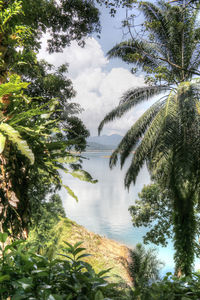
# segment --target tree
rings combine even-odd
[[[98,21],[99,13],[93,2],[83,1],[73,1],[73,5],[66,1],[60,1],[59,5],[56,1],[24,1],[2,1],[1,6],[1,19],[2,23],[1,30],[1,63],[0,70],[1,82],[5,82],[9,71],[15,72],[20,75],[24,81],[32,82],[28,89],[28,95],[42,102],[48,101],[52,98],[58,98],[60,105],[57,113],[61,119],[64,129],[68,129],[72,131],[71,127],[75,128],[74,124],[79,122],[84,138],[88,137],[88,132],[79,119],[73,116],[81,111],[79,104],[69,103],[70,99],[75,96],[71,81],[66,79],[67,65],[62,65],[56,71],[53,66],[43,61],[38,63],[36,56],[41,44],[40,37],[47,32],[51,36],[50,43],[51,52],[56,51],[60,51],[74,39],[83,43],[86,36],[93,31],[100,30]],[[42,10],[37,9],[41,4]],[[77,130],[75,135],[79,136]],[[52,21],[56,18],[56,22]]]
[[[134,283],[134,288],[136,289],[137,293],[140,293],[143,289],[159,279],[159,272],[160,268],[163,264],[162,262],[158,260],[156,254],[156,250],[153,248],[151,248],[146,251],[144,247],[140,244],[137,244],[135,248],[130,251],[130,256],[133,262],[129,264],[129,273]]]
[[[173,237],[172,229],[173,231],[173,210],[172,203],[167,194],[167,190],[160,189],[159,185],[154,183],[143,187],[142,191],[138,195],[139,199],[135,201],[134,205],[130,205],[129,209],[132,219],[133,226],[136,227],[144,226],[149,229],[143,238],[145,244],[146,243],[151,242],[157,245],[167,246],[168,240]]]
[[[35,17],[38,22],[36,31],[36,21],[31,29],[27,24],[30,20],[27,15],[23,14],[22,5],[27,5],[28,1],[0,1],[1,25],[0,30],[1,42],[0,88],[1,104],[0,136],[1,150],[0,159],[1,163],[0,182],[0,217],[1,231],[9,231],[13,237],[19,236],[26,237],[31,217],[31,209],[36,209],[38,201],[45,197],[47,193],[55,191],[64,185],[57,169],[61,169],[79,179],[93,181],[89,174],[80,169],[79,157],[69,153],[70,148],[75,146],[79,149],[84,149],[84,138],[89,134],[82,123],[74,119],[66,122],[63,127],[60,110],[67,107],[68,111],[68,118],[73,118],[75,113],[80,110],[78,105],[65,103],[65,99],[73,97],[74,92],[70,81],[65,79],[63,74],[66,70],[65,66],[60,67],[55,74],[46,70],[51,67],[44,63],[37,63],[33,50],[39,46],[38,41],[41,31],[45,32],[50,24],[42,26],[42,22],[48,22],[43,19],[39,22],[39,11]],[[81,39],[86,33],[81,34],[81,25],[88,17],[88,13],[85,17],[81,15],[72,21],[75,27],[69,24],[64,26],[71,26],[71,39]],[[27,89],[29,84],[21,80],[14,72],[22,73],[24,69],[23,79],[31,78],[33,83],[32,87],[28,89],[28,95],[24,93],[23,89]],[[43,1],[48,8],[57,6],[56,1]],[[77,198],[68,186],[64,186],[75,199]],[[28,70],[31,62],[34,62],[32,70]],[[80,136],[77,131],[82,127],[83,131]],[[77,6],[78,12],[85,9]],[[57,32],[62,31],[63,27],[58,27]],[[66,130],[70,131],[66,135],[62,133]],[[40,85],[41,94],[39,95],[38,85]],[[56,31],[53,23],[52,33]],[[93,29],[86,24],[87,30]],[[36,2],[28,2],[34,6]],[[59,16],[65,22],[66,18]],[[62,16],[63,10],[59,7]],[[45,13],[49,16],[49,12],[43,11]],[[92,24],[97,21],[92,20]],[[59,101],[54,97],[59,97]],[[72,19],[71,10],[70,15]]]
[[[57,225],[61,218],[65,218],[66,216],[65,211],[63,207],[61,197],[57,194],[53,194],[48,201],[44,201],[44,198],[39,204],[41,209],[34,210],[32,217],[32,223],[30,233],[28,237],[28,243],[30,243],[30,246],[34,248],[39,253],[48,251],[53,245],[54,253],[58,250],[55,246],[55,242],[52,238],[52,231]]]
[[[60,118],[59,126],[62,131],[62,136],[69,140],[74,140],[74,145],[69,145],[69,150],[72,148],[78,151],[83,151],[86,146],[86,139],[89,135],[89,131],[88,131],[83,123],[78,117],[77,115],[81,113],[82,110],[79,104],[71,101],[75,97],[76,93],[73,88],[72,81],[66,77],[68,65],[64,64],[57,68],[43,60],[32,63],[32,69],[28,64],[20,66],[16,70],[18,74],[20,74],[23,80],[30,82],[30,83],[26,92],[31,97],[37,101],[42,105],[53,98],[58,99],[57,110],[51,114],[51,119],[55,119]]]
[[[48,33],[49,37],[48,44],[48,48],[49,52],[62,51],[63,47],[70,45],[71,41],[75,40],[82,44],[84,43],[84,38],[94,31],[100,32],[99,15],[99,10],[94,6],[94,1],[78,0],[69,1],[65,0],[58,1],[52,0],[51,1],[45,0],[2,0],[0,4],[1,14],[1,55],[6,62],[6,66],[8,69],[13,68],[13,62],[17,59],[19,62],[19,57],[27,59],[27,56],[30,56],[30,51],[38,51],[42,45],[40,40],[43,34]],[[17,39],[19,42],[22,36],[25,38],[20,52],[12,45]],[[31,35],[24,34],[20,29],[25,28],[31,28]],[[16,28],[15,32],[13,32],[13,28]],[[20,13],[22,9],[23,13]]]
[[[123,60],[134,65],[151,74],[150,80],[154,85],[131,90],[124,94],[118,106],[106,116],[99,126],[99,133],[102,129],[104,124],[122,115],[139,103],[165,91],[169,91],[168,95],[155,102],[139,119],[126,134],[117,148],[113,153],[110,160],[111,168],[116,164],[119,154],[122,166],[135,145],[136,150],[125,178],[125,186],[129,187],[131,183],[135,183],[136,178],[142,166],[146,162],[152,178],[158,183],[161,189],[166,189],[173,207],[174,240],[176,269],[187,275],[191,272],[194,259],[194,253],[196,233],[196,219],[194,207],[199,200],[200,145],[199,141],[200,131],[200,99],[199,95],[200,89],[200,79],[193,79],[193,75],[199,75],[200,55],[199,57],[200,30],[196,25],[199,9],[199,5],[194,9],[190,9],[186,6],[184,1],[180,1],[182,5],[178,5],[161,2],[158,6],[148,2],[140,2],[140,10],[144,13],[145,21],[145,39],[139,35],[126,42],[122,42],[109,51],[109,57],[119,57]]]
[[[136,202],[128,208],[131,214],[133,226],[136,227],[145,226],[149,231],[143,236],[143,240],[145,244],[152,243],[166,247],[168,243],[169,239],[173,239],[173,204],[171,200],[168,195],[168,191],[160,188],[159,185],[154,183],[143,187],[142,191],[138,195],[139,199],[134,201]],[[200,220],[198,204],[199,203],[195,203],[195,216],[197,225],[196,228],[195,254],[198,257],[200,253],[199,241],[200,233]]]

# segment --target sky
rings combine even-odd
[[[118,59],[108,60],[106,53],[117,43],[123,41],[123,32],[121,28],[121,22],[125,16],[125,9],[119,9],[117,15],[113,18],[109,15],[109,11],[105,7],[100,8],[101,14],[101,20],[102,30],[100,39],[94,35],[87,38],[85,47],[81,48],[76,42],[72,42],[71,46],[66,48],[62,53],[56,53],[49,55],[45,50],[45,36],[43,42],[43,47],[38,58],[43,58],[56,66],[58,66],[64,63],[68,63],[69,67],[67,76],[72,80],[74,88],[77,94],[73,101],[79,103],[84,110],[80,117],[90,132],[91,136],[96,136],[98,125],[108,112],[117,106],[124,92],[131,88],[144,86],[144,78],[142,74],[134,75],[130,72],[131,66],[124,63]],[[137,106],[123,117],[105,125],[102,133],[107,135],[116,134],[124,135],[130,127],[153,101],[152,100]]]

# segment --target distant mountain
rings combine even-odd
[[[101,145],[106,145],[112,148],[110,149],[113,149],[112,145],[116,147],[121,141],[123,137],[123,136],[117,134],[113,134],[109,136],[108,135],[96,136],[92,136],[87,139],[87,142],[90,143],[97,143]]]
[[[87,151],[94,150],[114,150],[115,146],[111,145],[105,145],[93,142],[88,142],[87,145],[86,149]]]

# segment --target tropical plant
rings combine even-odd
[[[63,207],[61,197],[57,194],[53,194],[48,201],[43,200],[38,203],[40,207],[32,211],[31,220],[31,224],[28,237],[26,241],[31,248],[39,254],[46,254],[51,253],[52,256],[55,255],[58,250],[56,245],[58,244],[57,240],[59,235],[55,233],[55,228],[57,228],[60,220],[66,217],[65,211]]]
[[[38,52],[41,46],[41,39],[42,35],[48,32],[48,49],[51,53],[55,51],[59,52],[66,46],[70,45],[71,41],[75,40],[80,44],[84,44],[84,38],[93,32],[100,32],[99,15],[99,11],[95,6],[93,1],[78,0],[74,0],[71,2],[64,0],[59,1],[37,0],[12,0],[8,1],[0,0],[1,29],[1,54],[8,69],[13,68],[13,64],[20,61],[25,63],[29,62],[28,59],[35,55],[33,51]],[[17,42],[21,42],[23,39],[23,44],[21,48],[16,51],[15,44]],[[31,31],[31,35],[27,35],[29,29]]]
[[[132,223],[134,227],[138,227],[143,226],[147,228],[147,231],[143,237],[144,244],[152,243],[166,247],[170,239],[173,239],[173,204],[170,198],[169,199],[168,191],[161,188],[158,184],[153,183],[143,187],[142,191],[138,195],[139,198],[135,201],[134,205],[129,206],[129,210],[132,218]],[[200,234],[200,217],[199,213],[198,202],[195,202],[195,216],[197,225],[196,228],[195,254],[198,258],[200,253],[199,241],[198,241]]]
[[[23,241],[16,241],[6,246],[6,241],[8,237],[6,233],[0,233],[0,241],[2,245],[0,249],[0,299],[6,299],[10,297],[13,299],[50,299],[60,300],[69,299],[85,299],[92,300],[105,299],[107,294],[113,286],[106,281],[108,270],[104,270],[97,274],[93,269],[92,266],[84,261],[84,257],[89,256],[81,246],[81,241],[73,245],[66,242],[66,246],[60,259],[49,259],[45,256],[34,254],[36,253],[29,251]]]
[[[30,28],[30,21],[27,10],[27,1],[0,1],[1,24],[0,29],[1,42],[0,57],[0,157],[1,164],[0,175],[0,231],[10,231],[13,237],[20,236],[26,237],[31,217],[31,210],[40,208],[39,202],[43,200],[48,193],[53,192],[63,185],[58,169],[62,170],[81,180],[93,181],[88,173],[81,170],[80,156],[70,154],[70,149],[83,150],[85,146],[85,138],[89,135],[82,122],[73,115],[80,111],[79,105],[67,103],[66,99],[75,95],[70,80],[65,79],[63,74],[66,70],[66,66],[61,66],[54,74],[49,70],[53,67],[44,63],[37,63],[35,54],[32,50],[38,47],[39,31],[45,32],[46,28],[55,27],[49,22],[44,24],[40,23]],[[81,18],[80,14],[84,8],[75,6],[78,14],[78,19],[71,21],[71,31],[75,30],[72,24],[77,26],[76,34],[70,35],[71,39],[81,40],[87,32],[95,29],[89,26],[96,23],[98,19],[93,19],[81,34],[81,24],[85,22],[85,18]],[[49,14],[51,9],[56,6],[62,20],[63,12],[54,1],[43,1],[44,9],[43,14]],[[27,82],[22,82],[20,77],[13,71],[17,69],[24,79],[30,78],[33,83],[32,89]],[[70,187],[64,185],[71,196],[77,199]],[[41,17],[38,9],[33,11],[37,20]],[[88,9],[97,16],[97,11],[93,11],[93,6],[88,3]],[[68,116],[63,116],[64,106]],[[70,43],[69,39],[63,43],[63,46]],[[30,67],[33,62],[33,67],[31,71],[27,71]],[[28,3],[35,7],[35,1]],[[70,9],[67,3],[65,9]],[[23,93],[25,88],[28,94]],[[63,166],[68,164],[68,168]],[[56,29],[60,31],[61,27]]]
[[[170,273],[167,273],[165,277],[161,280],[157,282],[156,282],[149,286],[144,288],[139,294],[139,299],[142,300],[166,300],[170,299],[179,300],[198,300],[200,296],[200,274],[198,273],[194,273],[190,276],[186,277],[178,278]]]
[[[162,265],[163,265],[162,262],[157,259],[156,250],[152,248],[145,250],[144,246],[141,245],[143,244],[137,244],[135,248],[130,250],[131,263],[130,263],[128,267],[130,276],[133,280],[135,290],[138,293],[143,290],[143,289],[159,279],[159,271]]]
[[[117,164],[118,154],[121,158],[121,167],[135,146],[136,148],[131,164],[125,176],[125,185],[128,189],[130,184],[135,182],[137,176],[142,166],[146,163],[150,172],[152,179],[157,181],[162,189],[168,189],[168,195],[171,200],[173,211],[174,240],[176,269],[187,275],[191,272],[194,259],[194,249],[196,234],[196,219],[194,207],[199,200],[200,144],[199,140],[200,128],[200,80],[191,78],[194,74],[199,75],[200,55],[199,57],[200,34],[199,28],[196,26],[199,6],[194,9],[188,9],[183,0],[182,5],[178,5],[160,2],[158,6],[149,2],[140,2],[140,9],[144,14],[146,35],[145,39],[132,36],[131,40],[127,42],[122,42],[109,51],[109,57],[118,57],[141,68],[145,71],[151,73],[151,82],[159,83],[159,85],[147,86],[131,90],[125,93],[117,107],[106,116],[99,126],[99,133],[102,129],[104,124],[122,116],[126,112],[139,103],[165,91],[169,93],[155,102],[136,122],[126,134],[112,155],[110,161],[110,168]]]
[[[8,83],[1,84],[0,88],[1,92],[1,98],[9,94],[9,100],[7,104],[2,103],[1,108],[0,130],[1,154],[0,158],[1,162],[1,173],[0,177],[1,185],[0,189],[1,191],[1,230],[16,229],[24,228],[28,216],[27,214],[28,202],[27,191],[29,179],[29,174],[31,166],[33,167],[32,172],[37,172],[38,168],[49,173],[49,179],[54,178],[60,185],[60,180],[58,176],[58,172],[55,172],[55,164],[53,168],[53,161],[48,151],[48,145],[53,145],[50,135],[56,128],[56,121],[50,122],[45,118],[45,114],[51,114],[51,108],[56,106],[55,99],[47,103],[42,107],[36,103],[31,103],[31,99],[25,96],[22,89],[27,87],[28,84],[20,81],[20,77],[16,75],[12,75]],[[54,161],[56,158],[56,146],[54,149]],[[61,144],[59,151],[61,158],[62,156]],[[40,153],[40,157],[35,156],[36,151]]]

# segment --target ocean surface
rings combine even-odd
[[[124,188],[124,177],[129,164],[132,158],[130,158],[122,170],[119,165],[110,170],[109,165],[109,157],[112,153],[103,151],[104,152],[91,152],[83,153],[84,158],[83,163],[83,169],[89,172],[93,178],[98,180],[97,184],[93,184],[76,179],[69,175],[62,173],[63,183],[69,185],[70,187],[78,197],[79,201],[77,202],[69,196],[66,190],[62,189],[60,193],[67,216],[68,217],[87,228],[89,230],[125,244],[128,246],[133,247],[138,243],[142,243],[142,237],[149,230],[146,228],[133,228],[131,221],[131,217],[128,208],[132,205],[138,197],[138,193],[142,190],[143,186],[150,183],[150,178],[146,166],[143,167],[137,179],[135,186],[132,185],[128,193],[128,190]],[[161,272],[163,276],[166,272],[173,271],[174,267],[173,257],[174,249],[170,240],[166,248],[156,246],[152,244],[145,246],[147,248],[152,247],[157,249],[159,259],[165,264]]]

